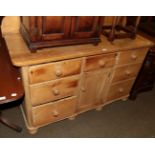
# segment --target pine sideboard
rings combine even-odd
[[[19,67],[21,71],[23,83],[25,91],[25,101],[22,105],[22,110],[27,128],[31,134],[36,133],[39,128],[52,123],[68,118],[72,120],[79,114],[92,109],[101,110],[106,105],[118,100],[126,100],[134,83],[136,77],[140,69],[148,50],[153,44],[148,40],[138,35],[135,40],[129,39],[124,39],[116,40],[112,43],[108,42],[104,36],[101,36],[101,42],[96,46],[90,44],[48,48],[42,49],[38,49],[36,53],[31,53],[31,52],[25,43],[20,33],[16,33],[14,34],[7,34],[4,36],[7,44],[12,62],[15,66]]]

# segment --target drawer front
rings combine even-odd
[[[120,81],[125,80],[136,77],[140,69],[142,64],[140,63],[132,65],[127,65],[122,67],[118,67],[115,69],[113,78],[112,83]]]
[[[121,97],[126,96],[128,95],[131,89],[135,79],[130,79],[132,80],[125,81],[118,84],[115,84],[111,85],[111,86],[108,93],[107,100],[105,101],[110,101],[121,98]]]
[[[121,52],[118,60],[118,65],[121,65],[133,63],[143,62],[144,59],[147,53],[147,49],[146,48],[144,49],[139,49],[127,51]]]
[[[87,58],[86,57],[86,62],[85,66],[84,71],[89,71],[102,68],[110,67],[114,66],[115,62],[116,54],[103,54],[105,55],[91,56]]]
[[[63,79],[53,81],[41,84],[33,85],[30,86],[30,93],[32,105],[34,106],[38,105],[52,101],[64,98],[70,96],[72,96],[76,94],[79,78],[79,76],[76,76],[74,77]]]
[[[42,126],[40,125],[46,124],[60,120],[70,116],[74,114],[77,102],[77,98],[75,97],[71,97],[71,98],[60,100],[56,102],[52,102],[47,104],[35,107],[32,109],[33,121],[33,125],[38,126]]]
[[[64,77],[74,75],[79,74],[81,70],[81,59],[78,59],[74,60],[69,60],[60,62],[45,64],[41,65],[33,66],[29,68],[29,80],[30,84],[33,84],[48,81]]]

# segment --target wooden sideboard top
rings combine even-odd
[[[45,63],[68,59],[76,58],[98,54],[108,53],[120,51],[125,51],[129,49],[133,49],[137,48],[148,47],[153,46],[153,43],[147,39],[144,38],[138,35],[136,39],[134,40],[128,38],[126,39],[119,39],[112,42],[114,43],[109,42],[104,36],[101,36],[101,43],[100,43],[96,46],[91,44],[77,45],[58,47],[48,48],[37,50],[37,52],[35,53],[31,53],[28,47],[20,34],[21,33],[16,33],[12,34],[8,34],[4,35],[9,51],[10,55],[13,65],[21,67],[24,66],[33,65],[43,63]]]

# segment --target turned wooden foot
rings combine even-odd
[[[101,111],[102,109],[101,105],[100,107],[98,107],[97,106],[96,111]]]
[[[129,99],[127,98],[123,98],[122,101],[127,101]]]
[[[28,129],[29,133],[32,134],[36,134],[38,130],[38,128],[34,128],[32,129]]]
[[[75,116],[70,117],[67,119],[71,120],[74,120],[75,118]]]

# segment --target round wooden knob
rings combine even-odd
[[[104,60],[100,60],[99,63],[100,68],[101,67],[105,67],[106,63]]]
[[[84,92],[86,91],[85,87],[81,87],[81,91]]]
[[[133,54],[132,53],[131,57],[134,61],[135,60],[137,59],[137,55]]]
[[[60,94],[60,93],[58,89],[54,89],[53,92],[54,95],[56,96]]]
[[[60,77],[62,75],[62,71],[58,69],[58,71],[57,69],[55,73],[57,77]]]
[[[124,90],[123,88],[119,88],[119,92],[121,93],[125,91]]]
[[[128,77],[131,73],[131,71],[127,70],[126,69],[125,73]]]
[[[53,111],[53,116],[56,117],[60,116],[59,115],[59,112],[56,110]]]

